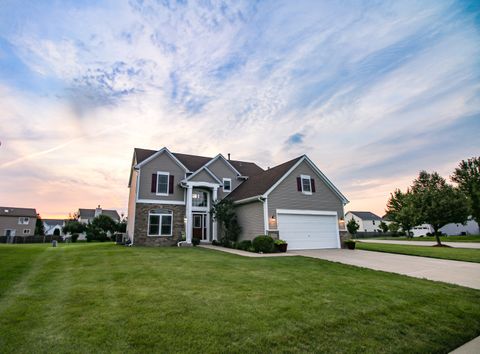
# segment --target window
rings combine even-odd
[[[157,172],[157,195],[168,195],[169,187],[169,173],[163,172]]]
[[[208,200],[207,199],[207,192],[201,191],[193,191],[192,196],[192,206],[197,207],[207,207]]]
[[[194,215],[193,221],[194,219],[193,226],[195,228],[201,228],[202,226],[202,216],[200,215]]]
[[[23,232],[24,235],[29,234],[30,234],[30,229],[24,229]]]
[[[149,211],[148,228],[148,236],[171,236],[172,232],[173,216],[171,210],[157,209]]]
[[[18,221],[18,224],[23,225],[28,225],[29,223],[29,217],[20,217]]]
[[[372,220],[373,225],[375,225],[375,220]]]
[[[311,180],[310,176],[301,175],[301,180],[302,192],[306,194],[311,194],[312,192],[311,184]]]
[[[226,192],[231,192],[231,179],[229,178],[223,178],[223,191]]]

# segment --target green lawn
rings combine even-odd
[[[464,261],[480,263],[480,249],[455,248],[449,247],[415,246],[417,245],[404,245],[380,243],[369,243],[360,241],[356,243],[356,248],[363,250],[383,252],[411,255],[445,259]]]
[[[247,258],[200,248],[131,248],[98,243],[94,244],[64,245],[54,248],[43,245],[0,245],[0,348],[2,353],[40,353],[79,352],[83,353],[172,352],[351,352],[382,353],[429,352],[446,353],[480,334],[480,291],[457,286],[301,257]]]
[[[480,242],[480,235],[469,235],[467,236],[440,236],[441,242]],[[432,236],[424,236],[422,237],[409,238],[405,237],[376,237],[371,239],[384,240],[390,240],[413,241],[436,241],[436,238]]]

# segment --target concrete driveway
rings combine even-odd
[[[413,241],[391,240],[384,240],[362,239],[356,240],[360,242],[370,243],[374,243],[395,244],[404,245],[427,246],[432,246],[437,243],[434,241]],[[441,243],[454,248],[461,248],[480,249],[480,242],[443,242]]]
[[[401,274],[418,278],[423,278],[436,281],[440,281],[477,289],[480,289],[480,263],[465,262],[395,254],[358,250],[334,249],[326,250],[309,250],[289,251],[290,254],[295,254],[307,257],[315,258],[383,271]]]

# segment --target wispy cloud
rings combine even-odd
[[[133,147],[157,148],[167,145],[173,150],[206,155],[230,152],[235,159],[253,159],[266,167],[306,152],[352,201],[351,207],[381,212],[390,189],[410,182],[419,169],[430,168],[447,175],[460,159],[479,154],[473,141],[478,140],[480,107],[480,32],[477,8],[468,2],[337,2],[286,1],[264,2],[170,2],[138,1],[120,2],[112,1],[37,4],[6,2],[0,5],[0,137],[0,164],[3,176],[13,176],[21,166],[24,171],[41,171],[43,182],[42,196],[52,199],[55,188],[61,190],[66,212],[78,208],[81,197],[72,192],[77,185],[85,197],[83,202],[121,208],[126,207],[128,170]],[[39,180],[32,176],[32,183],[22,183],[22,192],[12,178],[1,178],[0,183],[4,202],[14,204],[37,193]],[[59,203],[51,207],[34,197],[39,209],[45,213],[58,211]],[[108,183],[110,199],[102,201],[107,176],[114,176]]]

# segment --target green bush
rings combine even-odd
[[[212,243],[212,245],[218,246],[222,244],[216,240],[213,240]]]
[[[287,242],[283,240],[279,239],[278,239],[274,241],[274,244],[277,245],[287,244]]]
[[[198,238],[194,238],[196,237],[192,238],[192,243],[195,247],[196,246],[200,244],[200,239]]]
[[[252,242],[249,240],[245,240],[238,243],[238,249],[242,250],[247,251],[251,248],[252,248]]]
[[[253,247],[254,248],[256,252],[268,253],[272,253],[274,249],[274,242],[273,238],[267,235],[260,235],[256,237],[255,237],[252,243]]]
[[[78,234],[72,234],[71,239],[72,242],[77,242],[77,240],[79,236]]]

